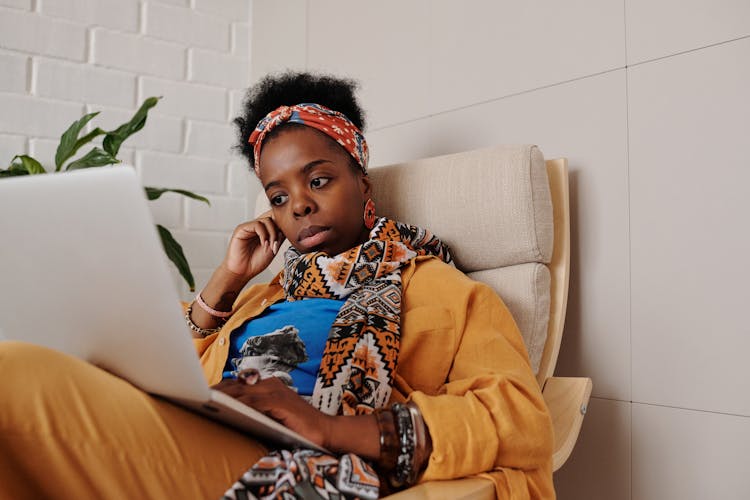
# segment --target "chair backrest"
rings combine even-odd
[[[377,214],[428,228],[449,245],[458,268],[474,279],[487,283],[501,296],[513,315],[524,338],[533,368],[541,386],[552,373],[558,354],[567,298],[569,258],[567,214],[567,180],[565,160],[554,160],[546,163],[540,150],[534,145],[496,146],[496,147],[372,168],[369,174],[372,179]],[[255,205],[257,215],[268,209],[268,203],[262,192]],[[274,273],[281,268],[281,251],[269,268]],[[565,180],[561,191],[558,181]]]

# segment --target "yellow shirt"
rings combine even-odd
[[[418,406],[431,433],[433,450],[421,481],[463,477],[480,473],[493,479],[499,498],[554,498],[552,479],[552,457],[553,437],[550,417],[531,367],[521,335],[508,309],[490,287],[467,278],[463,273],[433,257],[419,257],[402,268],[403,281],[401,339],[398,367],[394,376],[391,402],[413,400]],[[284,291],[276,279],[270,283],[252,286],[240,295],[235,303],[235,313],[218,333],[194,341],[210,385],[220,382],[228,353],[230,333],[248,319],[256,317],[272,304],[284,298]]]

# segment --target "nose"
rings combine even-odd
[[[308,215],[314,212],[316,208],[314,201],[308,196],[304,195],[300,195],[296,197],[293,203],[293,210],[295,217],[303,217]]]

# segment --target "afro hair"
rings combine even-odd
[[[360,108],[355,95],[358,85],[354,80],[327,75],[304,72],[284,72],[286,73],[268,75],[248,89],[243,105],[242,115],[233,120],[238,130],[238,141],[236,148],[249,162],[251,169],[255,166],[252,146],[248,142],[250,136],[257,125],[268,113],[283,105],[289,106],[301,103],[317,103],[344,114],[363,132],[365,125],[364,111]],[[282,127],[269,133],[268,140]]]

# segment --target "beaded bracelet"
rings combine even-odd
[[[205,338],[207,336],[216,333],[221,330],[221,326],[211,329],[205,329],[200,327],[193,322],[191,317],[193,302],[187,308],[185,318],[186,322],[190,329]]]
[[[205,303],[201,296],[202,291],[195,296],[195,301],[205,312],[214,317],[220,319],[225,319],[231,317],[234,311],[219,311],[212,308]]]
[[[414,457],[416,446],[416,442],[414,428],[410,410],[404,404],[396,403],[392,408],[398,436],[399,447],[399,451],[394,472],[389,479],[392,486],[398,488],[411,484],[416,480],[416,471],[414,465]]]

